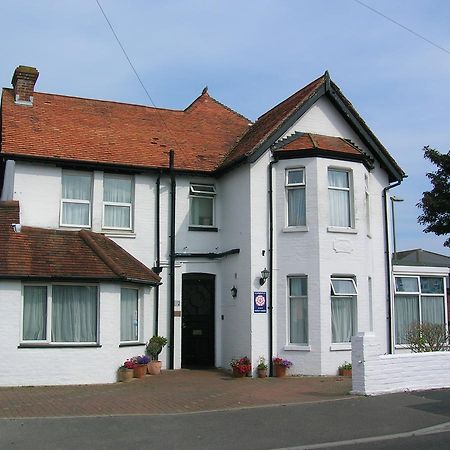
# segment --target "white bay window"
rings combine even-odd
[[[22,340],[26,342],[61,343],[97,343],[97,336],[98,296],[96,286],[55,285],[37,286],[25,285],[23,291],[23,323]]]
[[[352,206],[353,198],[351,178],[351,172],[346,170],[329,168],[328,171],[328,182],[330,226],[345,228],[353,228],[353,217]]]
[[[331,317],[332,343],[349,343],[356,330],[356,307],[357,289],[356,284],[353,278],[331,277]]]
[[[198,184],[190,184],[190,214],[189,225],[195,227],[211,228],[215,226],[215,197],[216,193],[214,185]]]
[[[134,342],[138,341],[139,331],[139,298],[137,289],[123,288],[121,290],[121,336],[120,338],[121,342]]]
[[[287,223],[288,227],[302,226],[306,226],[306,216],[305,193],[305,174],[304,169],[288,169],[286,172],[286,184],[287,206]]]
[[[307,285],[307,276],[294,276],[288,278],[289,299],[290,315],[290,335],[289,340],[290,344],[297,344],[304,345],[308,344],[308,308]]]

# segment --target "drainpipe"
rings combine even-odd
[[[171,184],[170,207],[170,248],[169,263],[170,277],[169,296],[170,300],[169,304],[170,316],[169,351],[169,369],[174,369],[174,317],[175,295],[175,229],[176,187],[176,183],[174,169],[174,151],[170,149],[169,158],[169,169]]]
[[[384,209],[385,229],[386,255],[386,263],[388,278],[387,288],[388,292],[389,318],[388,316],[388,337],[389,341],[388,344],[389,354],[394,354],[393,329],[393,325],[392,321],[393,315],[392,282],[392,269],[391,248],[389,236],[389,229],[388,204],[388,197],[387,192],[391,189],[400,185],[402,181],[397,181],[397,182],[384,188],[383,191]]]
[[[161,174],[160,170],[156,182],[156,256],[155,267],[152,268],[153,271],[159,275],[162,270],[160,263],[160,194]],[[155,305],[154,334],[158,336],[159,334],[159,293],[160,295],[159,284],[155,288]]]
[[[268,298],[269,330],[269,356],[270,360],[269,365],[269,376],[273,376],[273,360],[272,362],[273,354],[273,304],[272,300],[273,290],[273,229],[273,179],[272,166],[279,161],[275,155],[273,160],[269,162],[268,171],[268,182],[269,188],[268,192],[269,202],[269,270],[268,289],[269,293]]]

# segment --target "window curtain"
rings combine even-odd
[[[138,341],[138,291],[135,289],[129,289],[123,288],[121,291],[121,341]]]
[[[296,277],[294,278],[289,278],[289,292],[291,297],[290,302],[290,342],[297,344],[308,344],[308,312],[307,289],[307,278],[303,277]]]
[[[329,189],[330,225],[342,227],[351,227],[350,210],[350,194],[349,190]],[[348,189],[349,187],[348,173],[344,171],[329,170],[328,173],[329,187],[342,188]]]
[[[399,292],[418,292],[419,290],[418,281],[416,277],[397,277],[395,278],[396,286],[396,290]]]
[[[213,198],[207,197],[192,197],[190,207],[191,211],[191,225],[202,225],[213,226]]]
[[[103,196],[104,202],[132,204],[132,182],[131,178],[123,178],[104,176],[104,192]],[[105,205],[104,214],[104,224],[106,227],[121,228],[131,228],[131,206],[117,205]]]
[[[23,340],[46,340],[47,308],[47,288],[44,286],[24,286],[24,299],[23,322]]]
[[[338,297],[340,298],[333,297],[331,301],[331,311],[332,333],[332,342],[334,343],[351,342],[351,338],[353,334],[353,297]]]
[[[444,324],[444,319],[445,315],[444,308],[444,301],[443,297],[427,296],[422,296],[421,300],[422,318],[422,323]]]
[[[395,336],[396,344],[402,344],[406,343],[406,334],[413,323],[419,322],[419,311],[418,296],[414,295],[403,295],[399,296],[395,296]]]
[[[90,175],[75,175],[63,173],[62,180],[62,196],[63,200],[62,217],[62,223],[70,225],[89,225],[89,217],[90,205],[89,203],[77,202],[77,200],[90,201],[91,193],[91,179]],[[63,201],[65,200],[73,200],[71,201]]]
[[[69,286],[55,285],[52,289],[52,342],[97,342],[97,287],[93,286]]]
[[[302,226],[306,225],[306,219],[305,196],[305,188],[299,188],[297,189],[288,189],[288,226]]]

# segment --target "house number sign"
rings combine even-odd
[[[267,303],[266,292],[254,292],[254,297],[253,301],[254,305],[254,313],[266,313],[267,311]]]

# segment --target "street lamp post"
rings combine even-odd
[[[390,198],[392,207],[392,219],[393,233],[393,237],[394,257],[394,262],[396,259],[397,248],[396,243],[396,236],[395,217],[395,212],[394,203],[397,202],[402,202],[405,200],[403,199],[395,196],[391,196]]]

